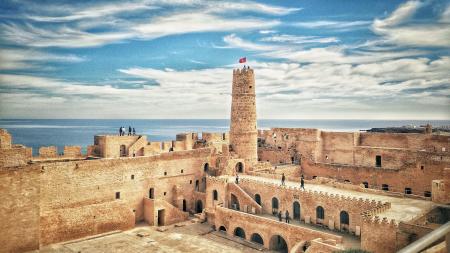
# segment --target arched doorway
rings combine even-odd
[[[126,157],[127,156],[126,147],[125,145],[121,145],[120,148],[120,156],[122,157]]]
[[[238,227],[234,230],[234,235],[243,239],[246,239],[245,232],[242,228]]]
[[[218,194],[217,190],[213,190],[213,201],[217,201],[218,199]]]
[[[259,205],[263,205],[261,203],[261,196],[259,194],[255,194],[255,203],[256,201]]]
[[[183,199],[182,205],[184,206],[182,207],[184,212],[188,211],[187,210],[187,203],[185,199]]]
[[[225,227],[224,226],[220,226],[219,229],[219,231],[224,232],[226,232],[227,231]]]
[[[325,216],[324,215],[324,211],[323,207],[319,206],[316,209],[316,215],[317,223],[321,224]]]
[[[259,244],[264,245],[264,243],[263,239],[258,233],[254,233],[253,235],[252,233],[251,240],[251,241]]]
[[[343,230],[348,231],[349,229],[349,216],[348,212],[344,211],[341,211],[340,214],[340,218],[341,230]]]
[[[240,207],[238,198],[233,194],[231,194],[230,203],[232,209],[236,210],[240,210]]]
[[[273,236],[272,236],[270,241],[269,248],[271,250],[279,252],[288,253],[288,248],[287,243],[283,237],[279,235],[275,235]]]
[[[278,204],[278,199],[275,197],[273,197],[272,200],[272,211],[273,215],[276,215],[278,212],[279,205]]]
[[[299,202],[295,201],[293,204],[293,219],[295,220],[299,220],[301,219],[301,215],[300,206]]]
[[[201,200],[197,200],[196,205],[196,213],[201,213],[203,210],[203,204]]]
[[[209,170],[209,163],[205,163],[204,166],[204,172],[208,172]]]
[[[242,162],[238,162],[235,167],[236,171],[236,172],[241,173],[243,173],[244,169],[244,166]]]

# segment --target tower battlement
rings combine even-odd
[[[255,86],[255,78],[253,69],[245,68],[241,69],[233,70],[232,97],[230,134],[230,144],[233,150],[239,157],[244,159],[250,166],[257,162],[257,126],[256,109]]]

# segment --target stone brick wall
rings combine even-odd
[[[65,146],[64,149],[64,157],[72,157],[76,158],[78,157],[82,157],[81,148],[80,146]]]
[[[42,158],[57,158],[59,154],[56,146],[50,146],[46,147],[40,147],[39,150],[39,157]]]
[[[207,148],[196,150],[165,153],[149,157],[84,160],[66,162],[62,161],[25,165],[12,170],[5,168],[0,169],[0,185],[3,198],[2,199],[0,216],[2,233],[0,237],[0,242],[5,251],[19,252],[35,249],[40,245],[58,242],[118,229],[128,229],[134,226],[135,222],[144,220],[144,206],[143,199],[149,196],[149,192],[152,187],[154,198],[162,200],[182,210],[179,200],[186,200],[188,211],[194,212],[195,192],[195,181],[201,182],[205,175],[203,169],[205,163],[211,160],[211,150]],[[184,191],[176,191],[176,187],[181,187]],[[15,215],[10,214],[17,211]]]

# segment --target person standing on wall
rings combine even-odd
[[[282,222],[282,213],[283,212],[279,211],[278,216],[280,222]]]
[[[281,185],[285,185],[285,175],[283,172],[281,180]]]
[[[237,185],[239,182],[239,175],[240,174],[236,173],[236,181],[235,179]]]
[[[137,135],[136,134],[136,132],[134,127],[132,128],[133,136]]]
[[[129,126],[128,131],[128,136],[131,136],[132,132],[132,130],[131,126]]]
[[[119,130],[119,136],[123,135],[122,134],[122,127],[120,127]]]
[[[304,179],[303,175],[302,175],[300,183],[301,183],[301,189],[305,190],[304,185]]]
[[[285,215],[285,219],[286,223],[290,223],[290,219],[288,210],[286,210]]]

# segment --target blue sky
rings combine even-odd
[[[43,1],[5,0],[0,2],[0,118],[229,118],[232,69],[238,67],[238,58],[246,56],[256,75],[258,118],[302,119],[450,119],[450,1],[351,1],[347,0],[273,1],[198,1],[192,0],[140,1]]]

